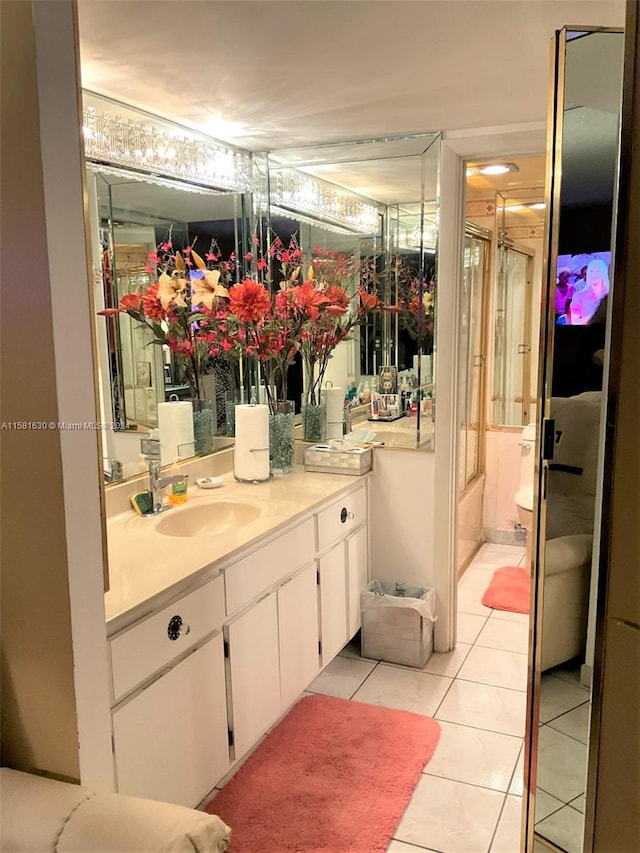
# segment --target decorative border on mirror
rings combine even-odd
[[[240,192],[249,192],[253,187],[252,157],[250,153],[227,145],[156,116],[151,116],[128,105],[106,99],[94,93],[83,91],[83,134],[86,159],[121,166],[141,172],[156,173],[209,187]]]

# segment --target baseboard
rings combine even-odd
[[[580,669],[580,681],[581,685],[590,689],[592,688],[593,674],[593,669],[591,665],[586,663],[583,663]]]
[[[526,530],[510,530],[491,528],[485,528],[484,533],[486,542],[496,544],[507,545],[526,546]]]

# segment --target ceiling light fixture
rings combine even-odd
[[[480,174],[492,176],[496,176],[506,174],[510,172],[514,172],[519,171],[518,167],[512,163],[506,163],[504,164],[489,164],[478,166],[477,168]]]

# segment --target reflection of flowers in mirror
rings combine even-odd
[[[202,378],[210,354],[211,332],[217,321],[216,315],[221,300],[228,296],[228,290],[219,282],[223,271],[210,269],[202,258],[188,245],[183,252],[173,252],[171,233],[155,252],[150,252],[147,271],[157,271],[157,280],[141,292],[137,290],[123,295],[117,308],[106,309],[98,313],[105,315],[124,313],[145,326],[152,332],[154,343],[167,346],[175,356],[179,367],[189,387],[191,398],[198,399],[202,397]],[[207,256],[210,260],[219,258],[211,251]]]
[[[316,247],[305,278],[301,280],[303,254],[294,239],[287,246],[277,237],[268,247],[264,256],[258,253],[259,240],[253,238],[253,250],[243,255],[246,276],[240,281],[240,266],[234,254],[224,261],[214,242],[204,259],[190,246],[174,252],[170,235],[149,257],[148,271],[156,271],[158,279],[142,291],[137,290],[123,295],[117,307],[98,312],[105,315],[126,314],[151,330],[156,344],[169,346],[195,400],[202,396],[202,380],[209,358],[222,354],[231,360],[254,356],[261,366],[268,400],[274,409],[278,400],[287,400],[287,370],[299,351],[303,355],[309,379],[308,401],[316,400],[331,353],[368,311],[382,307],[377,294],[370,292],[375,281],[360,260]],[[350,281],[357,282],[359,299],[353,301],[348,293]],[[235,274],[237,283],[228,282]]]

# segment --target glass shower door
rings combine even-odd
[[[486,359],[485,353],[484,314],[485,281],[488,269],[490,243],[483,237],[467,232],[464,243],[460,331],[460,370],[458,384],[458,395],[460,442],[458,485],[458,493],[462,493],[481,471],[482,444],[481,440],[484,426],[483,395],[483,382]]]
[[[531,295],[533,258],[528,250],[503,242],[498,246],[498,274],[497,278],[494,364],[493,411],[493,423],[516,425],[528,424],[530,417],[531,327]]]

